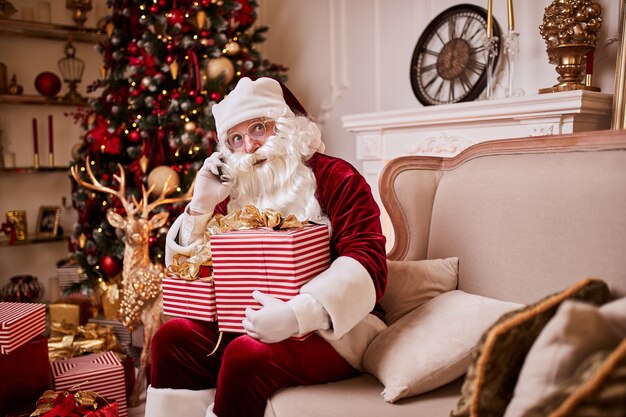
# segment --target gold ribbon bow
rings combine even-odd
[[[192,281],[197,279],[201,266],[212,266],[212,256],[210,246],[210,236],[234,230],[246,230],[260,228],[271,228],[275,230],[292,229],[300,229],[310,222],[298,220],[295,215],[284,216],[280,211],[266,209],[261,212],[258,208],[250,204],[242,209],[225,215],[217,214],[210,219],[204,234],[203,243],[194,247],[189,257],[179,254],[174,255],[172,264],[166,269],[170,276]],[[201,278],[209,282],[213,277]]]

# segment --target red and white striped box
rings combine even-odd
[[[174,316],[183,317],[205,321],[215,321],[217,312],[214,286],[212,281],[209,282],[200,280],[189,281],[177,278],[167,277],[162,280],[163,296],[163,304],[164,314]]]
[[[124,370],[123,366],[113,352],[105,352],[56,361],[51,363],[54,385],[54,389],[58,391],[71,389],[76,390],[91,390],[96,392],[102,397],[116,400],[119,406],[119,417],[127,417],[127,407]]]
[[[8,354],[26,343],[30,340],[39,335],[44,333],[45,329],[45,304],[30,303],[0,302],[0,354]]]
[[[251,295],[254,290],[258,290],[284,301],[288,300],[299,294],[300,287],[330,266],[329,234],[327,226],[310,226],[302,229],[275,230],[266,228],[234,231],[211,236],[211,248],[219,330],[231,332],[244,332],[242,321],[245,316],[245,309],[249,307],[257,309],[261,306]]]

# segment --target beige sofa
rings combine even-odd
[[[602,131],[581,134],[486,142],[470,147],[454,158],[420,157],[404,157],[389,162],[383,172],[380,181],[381,196],[394,226],[395,242],[388,258],[398,260],[414,260],[459,257],[458,288],[469,293],[526,304],[563,289],[585,277],[596,276],[608,283],[614,295],[626,295],[626,131]],[[381,397],[383,386],[372,374],[365,375],[338,383],[286,389],[275,394],[268,403],[265,417],[320,417],[324,416],[395,417],[425,417],[448,416],[460,399],[463,377],[432,391],[390,404]]]

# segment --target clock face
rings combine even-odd
[[[445,104],[475,100],[484,89],[487,83],[487,73],[488,55],[485,43],[486,38],[487,14],[486,10],[478,6],[463,4],[448,9],[441,13],[428,25],[419,39],[413,54],[410,72],[412,88],[418,100],[425,105]],[[500,29],[494,18],[493,23],[493,36],[500,40]],[[499,42],[496,47],[499,51]],[[497,61],[498,54],[494,57]]]

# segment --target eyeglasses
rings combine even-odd
[[[257,141],[262,139],[266,135],[267,131],[266,123],[271,122],[268,120],[264,121],[256,121],[250,124],[247,128],[244,134],[236,132],[232,133],[228,135],[226,141],[231,150],[237,150],[241,148],[244,144],[244,135],[246,135],[251,139]]]

